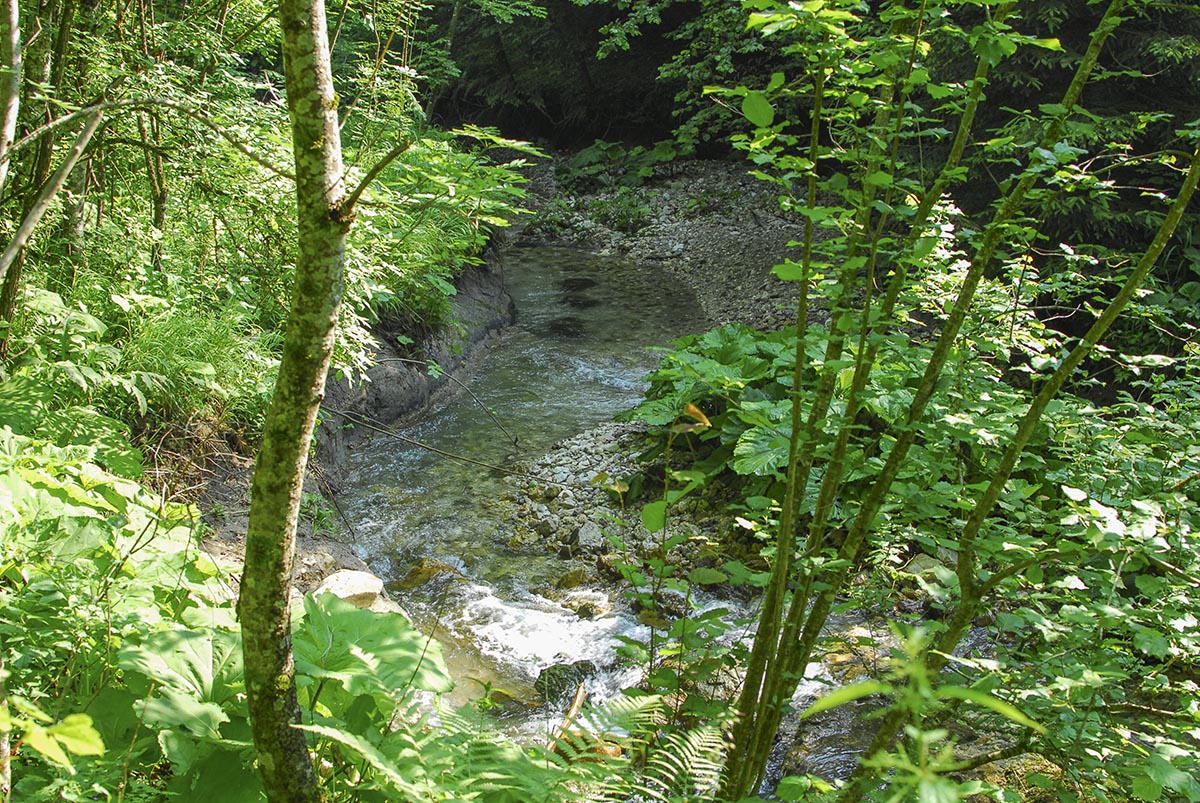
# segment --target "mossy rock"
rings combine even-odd
[[[534,683],[534,688],[547,703],[558,703],[564,701],[575,693],[576,689],[597,671],[595,664],[587,660],[581,660],[572,663],[554,664],[543,669]]]
[[[397,585],[399,589],[407,590],[414,589],[425,585],[437,578],[445,579],[442,575],[447,575],[461,578],[462,574],[459,569],[445,562],[430,558],[421,558]]]

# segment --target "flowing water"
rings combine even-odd
[[[549,588],[571,565],[550,554],[533,556],[508,549],[514,526],[501,498],[513,491],[501,472],[487,468],[539,457],[558,441],[587,429],[638,402],[644,387],[642,376],[657,364],[657,355],[646,348],[706,327],[693,296],[657,269],[567,248],[537,247],[510,251],[501,267],[517,308],[517,318],[463,381],[470,391],[454,393],[422,423],[403,429],[402,436],[438,451],[378,435],[362,443],[350,457],[338,502],[353,527],[357,551],[389,586],[422,630],[435,633],[458,686],[450,701],[461,703],[480,698],[489,687],[530,705],[539,700],[534,682],[545,667],[588,662],[584,677],[592,701],[609,698],[638,679],[616,665],[618,637],[648,638],[646,628],[602,599],[600,608],[614,611],[590,620],[576,614]],[[861,718],[845,707],[822,716],[827,721],[801,731],[795,718],[789,719],[773,765],[775,778],[790,743],[801,749],[804,770],[844,778],[870,734],[861,732]],[[562,720],[562,699],[539,707],[513,706],[512,728],[528,734],[543,732]],[[828,667],[813,663],[794,700],[800,710],[835,681]],[[425,565],[453,569],[413,588],[401,589],[408,572]],[[830,629],[847,633],[858,618],[838,617]],[[569,595],[606,597],[594,589],[565,592]]]
[[[617,613],[587,620],[537,592],[563,573],[565,564],[556,557],[518,554],[505,547],[514,532],[498,499],[511,490],[500,473],[479,464],[503,466],[518,458],[537,458],[559,440],[576,434],[637,403],[644,388],[642,376],[657,364],[657,355],[647,348],[706,327],[693,295],[656,268],[567,248],[537,247],[511,250],[500,267],[517,308],[517,321],[488,350],[472,374],[462,380],[471,393],[457,392],[422,423],[402,430],[403,437],[434,447],[438,452],[378,435],[366,441],[352,454],[338,502],[355,529],[354,537],[362,558],[394,588],[422,560],[448,564],[460,573],[396,595],[421,627],[436,632],[458,684],[459,700],[478,696],[487,682],[521,700],[534,697],[531,686],[542,668],[584,660],[607,670],[588,682],[618,689],[623,680],[613,667],[615,637],[640,634],[639,624]],[[468,458],[471,463],[446,457],[446,453]]]

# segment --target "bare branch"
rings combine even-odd
[[[403,139],[376,163],[357,186],[352,190],[344,203],[344,213],[351,213],[360,197],[367,187],[394,161],[411,147],[413,143],[411,139]]]

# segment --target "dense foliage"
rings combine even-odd
[[[3,442],[0,595],[5,612],[0,648],[0,789],[10,799],[259,799],[262,790],[252,762],[230,567],[219,567],[199,547],[199,514],[174,501],[197,476],[179,462],[202,462],[206,451],[249,450],[257,440],[272,391],[296,260],[295,203],[270,4],[227,5],[217,14],[174,5],[121,7],[63,2],[10,6],[6,32],[4,106],[13,128],[0,151],[5,248],[0,279],[0,438]],[[413,20],[354,20],[338,30],[348,161],[356,178],[371,164],[387,164],[360,200],[359,224],[351,244],[336,356],[339,372],[356,376],[374,357],[373,325],[385,315],[400,337],[444,325],[456,275],[477,260],[490,232],[514,214],[520,176],[491,152],[514,144],[480,128],[443,133],[426,125],[400,51],[389,51],[380,36],[406,36]],[[378,617],[311,600],[295,641],[308,706],[336,736],[342,710],[320,688],[330,654],[340,661],[336,677],[351,686],[356,734],[386,730],[401,693],[447,687],[435,650],[399,616]],[[358,660],[331,633],[365,632]]]
[[[781,716],[836,607],[854,607],[895,621],[879,675],[831,692],[807,714],[866,699],[880,704],[876,741],[841,790],[821,778],[784,778],[780,799],[1015,800],[1014,782],[965,775],[1013,756],[1037,757],[1011,774],[1060,800],[1200,800],[1197,576],[1200,572],[1200,357],[1195,338],[1200,262],[1183,204],[1199,176],[1195,9],[1145,0],[1021,2],[616,2],[582,19],[605,23],[592,44],[615,56],[651,27],[682,117],[676,144],[595,142],[569,165],[571,180],[619,187],[601,211],[616,229],[636,230],[650,214],[633,188],[678,153],[737,129],[733,142],[808,232],[777,277],[798,283],[798,325],[775,333],[730,326],[679,341],[652,375],[646,401],[628,415],[659,430],[663,485],[639,515],[659,546],[624,563],[654,635],[625,651],[651,665],[644,688],[591,720],[597,732],[620,735],[619,758],[592,736],[567,731],[547,744],[519,744],[498,734],[484,711],[447,711],[428,701],[451,684],[435,645],[397,614],[373,614],[325,596],[298,601],[291,644],[302,714],[323,795],[336,800],[755,800]],[[231,582],[237,572],[201,551],[197,510],[180,504],[156,443],[229,431],[239,448],[256,440],[270,399],[297,254],[291,171],[270,4],[94,5],[57,0],[10,9],[0,47],[0,206],[6,243],[0,266],[0,785],[13,800],[260,800]],[[413,332],[442,323],[455,277],[518,203],[516,165],[490,156],[515,144],[481,128],[444,133],[429,126],[416,96],[532,108],[582,136],[586,116],[555,81],[596,80],[591,71],[542,70],[536,47],[563,18],[532,3],[458,2],[434,9],[423,3],[343,4],[331,22],[347,163],[354,179],[383,164],[358,204],[336,360],[347,374],[368,366],[380,315]],[[683,570],[670,560],[676,503],[718,482],[737,496],[738,558]],[[684,591],[730,580],[766,589],[753,650],[726,638],[730,625],[717,610],[670,620],[653,615],[663,588]],[[510,69],[468,91],[453,83],[498,34]],[[746,680],[736,712],[705,684],[730,673]],[[639,120],[668,110],[648,91]],[[989,734],[987,749],[964,751],[971,733]]]
[[[1154,14],[1145,4],[1110,3],[1081,56],[1066,56],[1076,75],[1054,78],[1060,97],[997,123],[1001,110],[989,105],[986,135],[972,133],[991,70],[1023,50],[1066,54],[1059,40],[1023,33],[1022,4],[891,7],[877,18],[855,3],[752,3],[751,25],[807,63],[801,72],[776,72],[765,85],[713,90],[755,126],[734,140],[808,227],[798,257],[774,269],[781,279],[799,281],[798,327],[771,334],[733,326],[681,341],[652,376],[648,400],[630,415],[658,427],[674,475],[645,521],[661,529],[674,501],[714,477],[741,490],[740,523],[759,540],[771,573],[722,789],[733,800],[757,789],[783,711],[806,664],[819,653],[822,629],[835,606],[853,603],[897,620],[901,645],[888,676],[836,691],[813,711],[877,694],[892,698],[873,742],[840,798],[951,800],[989,788],[953,774],[1017,755],[1038,755],[1060,774],[1033,781],[1064,798],[1197,798],[1194,573],[1197,367],[1191,312],[1169,319],[1166,342],[1110,328],[1134,296],[1152,296],[1136,320],[1164,316],[1164,293],[1141,289],[1170,234],[1185,218],[1179,202],[1168,213],[1156,183],[1188,164],[1182,199],[1194,189],[1196,122],[1157,108],[1142,115],[1170,125],[1170,150],[1146,153],[1135,143],[1111,147],[1102,134],[1118,123],[1081,92],[1122,18]],[[1090,243],[1124,196],[1108,175],[1142,170],[1139,214],[1151,233]],[[955,204],[973,163],[995,176],[995,204]],[[1001,738],[997,750],[979,755],[958,750],[962,719]],[[918,584],[926,601],[919,617],[896,612],[892,584]],[[974,76],[947,76],[933,57],[958,47]],[[1050,210],[1099,208],[1069,233]],[[1175,253],[1185,270],[1195,270],[1193,255]],[[725,573],[749,577],[748,569],[728,562]]]

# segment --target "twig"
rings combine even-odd
[[[561,723],[556,727],[551,736],[548,745],[551,752],[555,751],[560,741],[566,733],[568,728],[577,716],[587,696],[585,685],[581,682],[578,686],[572,702]]]
[[[1029,737],[1025,736],[1017,744],[975,757],[965,761],[955,764],[950,771],[955,772],[966,772],[994,762],[1011,758],[1030,752]]]
[[[56,171],[43,185],[35,202],[21,221],[19,227],[0,257],[0,282],[3,282],[11,266],[25,247],[41,219],[49,208],[54,197],[60,190],[83,153],[102,120],[103,116],[101,112],[93,112],[78,135],[72,147]]]
[[[376,163],[342,203],[343,214],[352,212],[357,202],[364,191],[380,174],[383,170],[411,147],[413,143],[411,139],[403,139]]]
[[[136,109],[157,106],[173,109],[198,121],[223,138],[245,156],[271,172],[287,179],[294,180],[294,174],[277,166],[264,156],[257,153],[224,129],[223,125],[209,117],[197,107],[167,98],[151,97],[147,98],[111,101],[89,105],[58,118],[34,130],[12,145],[8,152],[8,158],[46,134],[95,113],[118,109]]]
[[[1193,473],[1179,481],[1170,487],[1169,491],[1173,493],[1182,491],[1190,484],[1200,477],[1200,472],[1193,472]]]

